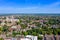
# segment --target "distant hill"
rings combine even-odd
[[[60,14],[56,14],[50,13],[52,14],[48,13],[50,14],[46,13],[34,13],[36,14],[32,13],[27,13],[29,14],[25,13],[13,13],[5,14],[1,13],[0,16],[5,16],[16,15],[23,15],[21,16],[25,15],[29,15],[40,16],[50,16],[48,15],[53,16],[60,16]]]

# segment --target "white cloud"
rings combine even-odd
[[[60,5],[60,2],[54,2],[54,3],[44,6],[46,7],[56,7]]]
[[[21,8],[15,7],[16,8],[12,7],[0,7],[0,13],[60,13],[60,8],[56,8],[59,4],[60,6],[60,2],[56,2],[54,3],[53,3],[49,5],[43,6],[44,7],[39,6],[27,7],[22,8],[20,7]]]

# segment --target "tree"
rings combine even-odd
[[[17,26],[19,24],[21,24],[22,20],[20,18],[18,22],[16,22]]]
[[[57,28],[57,32],[59,36],[60,34],[60,28]]]
[[[0,40],[5,40],[2,38],[0,38]]]
[[[22,29],[24,29],[28,26],[26,24],[20,24]]]
[[[42,40],[43,38],[44,37],[38,36],[38,40]]]
[[[21,33],[25,36],[28,35],[28,32],[23,32]]]
[[[2,33],[2,29],[4,28],[0,27],[0,35]]]
[[[36,36],[38,34],[36,32],[32,32],[32,35]]]
[[[0,25],[2,22],[3,21],[0,21]]]
[[[15,31],[13,31],[12,34],[13,37],[17,37],[15,36],[17,35]]]
[[[49,19],[48,23],[49,21],[49,25],[50,23],[51,25],[55,24],[55,20],[53,19]]]
[[[8,33],[6,32],[10,31],[8,29],[9,27],[5,25],[2,27],[2,32]]]

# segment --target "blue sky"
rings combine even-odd
[[[60,13],[60,0],[0,0],[0,13]]]

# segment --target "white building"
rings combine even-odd
[[[28,36],[25,37],[31,38],[33,40],[38,40],[37,36],[26,35]]]
[[[22,38],[19,40],[32,40],[29,38]]]
[[[17,38],[12,38],[12,40],[17,40]]]
[[[17,29],[17,27],[15,26],[10,27],[13,29]]]
[[[1,24],[2,26],[6,24],[4,23],[3,21]]]

